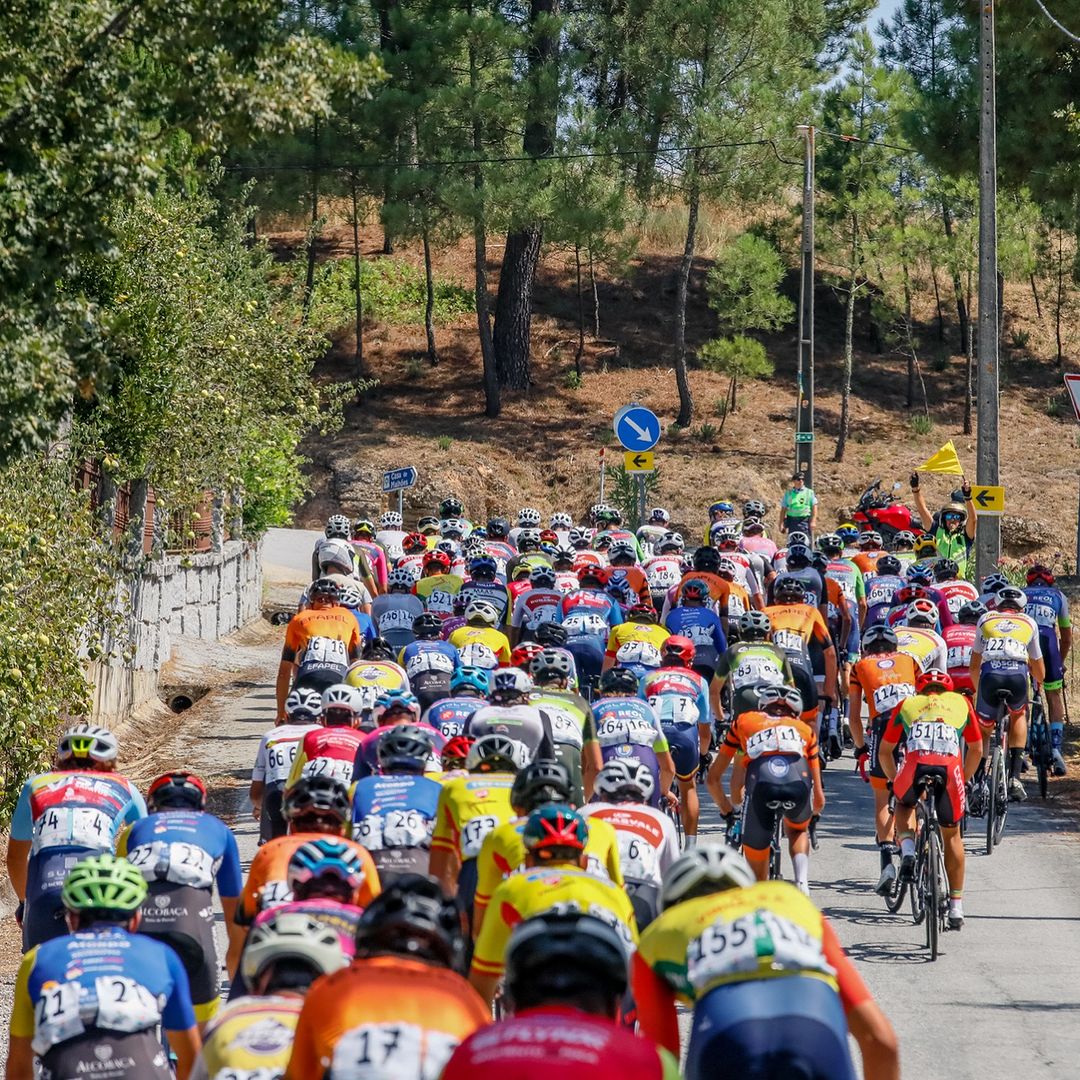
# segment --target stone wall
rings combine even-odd
[[[94,718],[108,726],[115,725],[157,695],[159,673],[170,658],[179,638],[215,641],[230,634],[260,615],[262,594],[261,545],[237,541],[224,542],[221,551],[168,556],[148,563],[139,576],[125,584],[131,595],[127,646],[116,651],[131,653],[131,660],[91,664],[90,675],[95,687]]]

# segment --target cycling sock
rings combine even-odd
[[[1051,725],[1051,745],[1052,749],[1060,751],[1063,743],[1063,722],[1053,722]]]
[[[880,869],[883,870],[892,864],[892,859],[894,850],[892,844],[888,842],[879,842],[879,849]]]
[[[1009,772],[1010,778],[1018,778],[1021,772],[1023,748],[1010,748],[1009,753]]]
[[[915,853],[915,841],[913,836],[908,835],[900,838],[900,849],[902,857],[914,857]]]
[[[685,834],[684,839],[684,849],[689,849],[696,846],[697,836],[690,834]]]
[[[949,897],[951,901],[958,901],[962,899],[963,892],[961,888],[961,890],[954,890],[950,889]]]
[[[798,853],[792,856],[792,861],[796,886],[805,891],[808,886],[808,873],[809,855]]]

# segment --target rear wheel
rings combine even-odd
[[[930,950],[932,960],[936,960],[939,953],[939,936],[942,919],[941,913],[944,901],[944,890],[945,886],[942,875],[943,859],[940,834],[935,830],[930,830],[925,851],[926,861],[926,877],[927,889],[925,901],[927,910],[926,916],[927,945]]]
[[[1001,751],[999,747],[993,747],[986,771],[986,803],[985,807],[986,819],[986,855],[992,854],[997,834],[996,827],[998,794],[997,773],[999,764],[1003,764]]]
[[[1008,785],[1004,754],[1000,747],[994,751],[994,770],[992,774],[994,793],[994,814],[992,819],[993,835],[993,842],[995,846],[1000,844],[1008,813],[1009,802]]]
[[[781,863],[780,826],[779,819],[774,830],[772,841],[770,847],[769,874],[770,880],[782,880]]]
[[[917,830],[915,871],[914,879],[908,887],[912,917],[915,925],[919,925],[926,916],[926,890],[925,823],[925,814],[920,804],[917,808],[916,826]]]
[[[885,900],[887,908],[890,913],[894,913],[898,912],[903,903],[908,888],[907,883],[901,880],[898,872],[891,884],[890,889],[885,895]]]

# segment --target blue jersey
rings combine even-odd
[[[1068,603],[1063,593],[1057,588],[1043,584],[1025,586],[1024,591],[1028,599],[1024,612],[1034,619],[1040,630],[1042,636],[1056,636],[1058,629],[1071,626]]]
[[[449,676],[461,665],[459,650],[447,641],[439,639],[414,641],[405,646],[399,654],[398,662],[410,680],[425,674],[439,674]]]
[[[386,774],[366,777],[356,784],[353,800],[353,837],[370,851],[381,875],[389,871],[426,873],[432,834],[436,820],[441,784],[427,777],[409,774]]]
[[[715,668],[719,657],[726,652],[728,645],[720,618],[711,608],[703,605],[688,606],[681,605],[672,609],[665,620],[665,625],[671,634],[683,636],[693,641],[695,648],[695,663],[708,667]]]
[[[897,592],[906,586],[905,580],[900,575],[876,575],[866,582],[865,597],[867,608],[866,626],[870,626],[886,622],[888,614],[892,607],[894,598]]]
[[[123,844],[128,860],[138,868],[149,884],[164,883],[163,891],[168,891],[168,884],[211,890],[216,881],[219,896],[230,898],[240,897],[243,883],[237,844],[234,834],[221,820],[209,813],[191,810],[165,810],[136,822],[127,835]]]
[[[609,745],[622,744],[641,745],[653,748],[658,754],[668,750],[667,741],[656,713],[650,704],[640,698],[618,696],[602,698],[593,704],[596,735],[602,749]]]
[[[511,611],[511,602],[510,595],[505,585],[498,581],[488,582],[484,581],[468,580],[461,587],[458,594],[459,601],[467,605],[469,601],[482,599],[492,604],[499,613],[499,625],[504,625],[508,622]]]
[[[605,639],[611,627],[621,624],[624,620],[622,608],[615,599],[595,589],[579,589],[571,592],[563,599],[558,621],[566,627],[569,638],[602,635]]]
[[[357,621],[361,637],[364,641],[369,641],[378,636],[374,623],[371,617],[359,609],[351,608],[347,608],[353,615]]]
[[[483,698],[460,697],[458,698],[444,698],[433,703],[422,717],[424,721],[439,731],[447,739],[463,734],[467,720],[476,710],[488,704]]]

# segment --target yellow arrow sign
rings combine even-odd
[[[624,468],[627,473],[650,473],[655,471],[654,456],[653,452],[639,452],[629,451],[624,453]]]
[[[1004,512],[1005,488],[1001,486],[972,485],[971,497],[976,509],[976,515],[990,515],[999,516]]]

